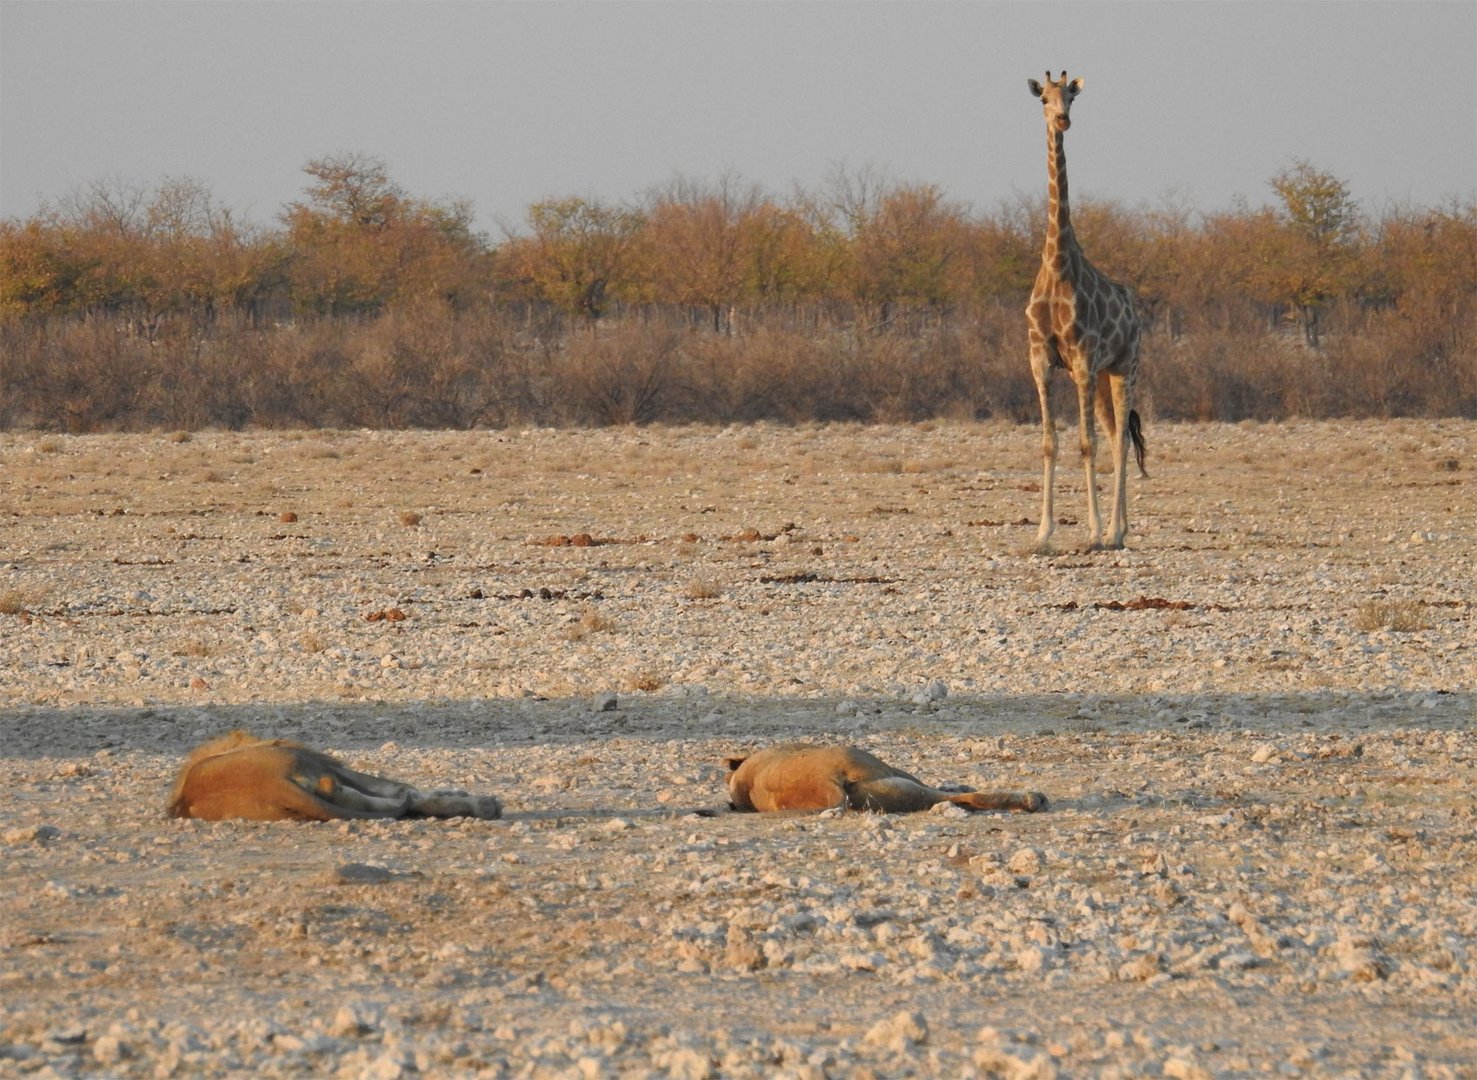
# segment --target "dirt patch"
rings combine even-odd
[[[1155,480],[1131,483],[1134,529],[1127,552],[1031,557],[1035,434],[993,426],[497,433],[54,438],[45,455],[13,435],[0,444],[0,781],[13,795],[0,810],[0,1075],[1016,1076],[1471,1075],[1477,846],[1471,492],[1425,481],[1443,460],[1471,461],[1474,424],[1152,428]],[[376,774],[499,795],[506,820],[272,825],[165,821],[161,806],[178,761],[193,744],[232,727],[304,739]],[[1053,805],[1044,815],[758,816],[724,813],[722,757],[790,737],[852,741],[927,780],[1044,790]],[[530,546],[528,536],[576,536],[591,521],[622,544]],[[922,473],[867,469],[870,454],[943,463]],[[752,531],[758,539],[704,545],[683,537]]]

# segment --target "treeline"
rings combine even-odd
[[[199,181],[168,179],[151,188],[99,181],[25,220],[0,220],[0,427],[66,430],[316,426],[437,427],[699,421],[914,420],[935,416],[1034,418],[1022,312],[1038,263],[1045,199],[1022,199],[982,214],[952,202],[935,186],[896,183],[870,171],[838,172],[822,187],[781,199],[730,173],[708,181],[679,177],[625,204],[575,197],[538,202],[496,242],[475,232],[469,203],[411,197],[376,159],[353,155],[310,161],[306,191],[269,228],[242,222]],[[1096,265],[1136,289],[1147,324],[1139,400],[1151,417],[1180,419],[1427,415],[1477,416],[1477,208],[1470,202],[1363,214],[1341,179],[1298,161],[1271,179],[1272,202],[1201,215],[1171,203],[1143,210],[1078,199],[1074,227]]]

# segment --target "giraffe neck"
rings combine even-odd
[[[1070,219],[1067,172],[1064,145],[1064,133],[1048,124],[1048,224],[1043,252],[1043,260],[1059,276],[1066,276],[1071,254],[1077,246]]]

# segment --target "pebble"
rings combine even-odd
[[[1193,1062],[1177,1057],[1167,1058],[1162,1067],[1163,1075],[1174,1080],[1213,1080],[1213,1074]]]
[[[366,1034],[373,1030],[374,1026],[366,1012],[359,1006],[352,1004],[345,1004],[336,1011],[328,1028],[329,1034],[339,1037],[358,1037]]]
[[[1040,871],[1042,863],[1042,853],[1036,848],[1020,848],[1011,854],[1005,865],[1007,870],[1017,874],[1034,874]]]
[[[61,836],[63,832],[57,827],[47,823],[7,829],[0,837],[5,843],[10,845],[29,844],[47,845]]]
[[[131,1055],[131,1049],[127,1043],[112,1035],[101,1035],[93,1042],[92,1056],[100,1064],[105,1066],[116,1065]]]
[[[891,1017],[879,1021],[868,1030],[864,1039],[865,1044],[886,1049],[895,1053],[904,1053],[928,1038],[928,1019],[919,1011],[902,1011]]]

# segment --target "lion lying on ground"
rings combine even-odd
[[[502,807],[497,798],[450,791],[421,792],[413,786],[355,771],[330,756],[289,740],[263,740],[239,730],[201,745],[188,756],[175,783],[168,806],[168,815],[179,818],[324,821],[342,819],[421,817],[448,818],[452,817],[499,818]]]
[[[773,746],[748,757],[737,756],[724,759],[729,771],[728,784],[733,810],[766,812],[839,808],[887,813],[920,811],[946,801],[970,810],[1015,810],[1033,812],[1046,808],[1048,799],[1039,792],[979,792],[964,788],[945,790],[928,786],[909,774],[888,765],[864,750],[848,746],[822,746],[794,743]]]

